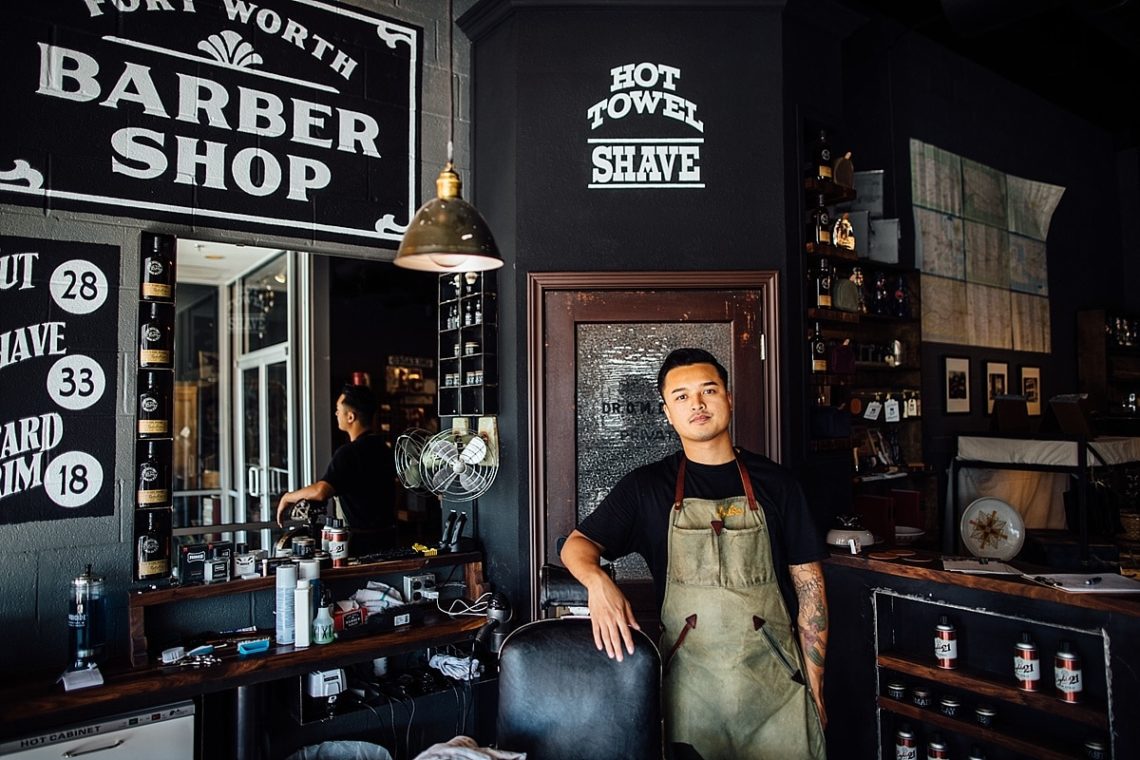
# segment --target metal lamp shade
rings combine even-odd
[[[394,263],[400,267],[422,271],[447,272],[483,271],[500,268],[503,263],[489,227],[475,208],[460,197],[461,182],[449,163],[436,180],[438,197],[427,202],[416,212],[400,244]]]

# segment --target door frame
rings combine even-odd
[[[762,433],[767,456],[778,462],[781,458],[780,355],[779,273],[775,271],[749,271],[715,271],[555,272],[531,272],[527,277],[528,416],[528,457],[531,618],[539,618],[539,579],[541,566],[548,561],[545,495],[547,491],[547,363],[545,305],[547,295],[553,291],[573,291],[586,297],[593,291],[638,290],[675,293],[679,312],[676,321],[683,321],[684,292],[698,290],[755,290],[758,296],[759,320],[754,328],[762,359],[761,368],[764,389],[758,401],[767,425]],[[576,368],[570,366],[563,371],[574,374]]]

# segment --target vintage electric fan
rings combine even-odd
[[[397,475],[401,483],[406,489],[419,493],[426,493],[430,490],[426,488],[420,473],[420,462],[424,447],[433,434],[429,431],[418,428],[410,428],[397,438],[394,448],[394,456]]]
[[[447,429],[431,437],[423,447],[419,461],[419,474],[424,487],[449,501],[475,500],[489,489],[497,474],[498,468],[498,456],[479,433],[464,429]]]

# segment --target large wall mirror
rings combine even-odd
[[[409,428],[436,431],[436,278],[383,262],[193,240],[178,241],[173,447],[174,533],[180,543],[224,538],[245,543],[251,548],[270,548],[281,533],[274,518],[281,494],[319,479],[336,447],[348,441],[333,420],[334,403],[344,383],[370,384],[379,404],[372,428],[391,445]],[[439,504],[433,497],[407,491],[396,481],[376,498],[394,501],[403,542],[439,536]]]

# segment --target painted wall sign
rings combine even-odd
[[[4,389],[0,396],[0,524],[113,514],[119,275],[119,249],[114,246],[0,237],[0,386]]]
[[[11,203],[105,213],[356,243],[399,240],[418,204],[418,114],[422,34],[419,28],[321,0],[125,0],[15,0],[4,7],[9,17],[0,32],[6,64],[0,95],[11,118],[4,120],[0,153],[0,200]]]
[[[651,187],[662,188],[705,188],[701,171],[701,147],[704,142],[704,124],[697,116],[697,104],[677,93],[682,70],[662,63],[641,62],[625,64],[610,69],[609,95],[589,107],[586,114],[591,134],[611,131],[614,123],[633,117],[644,132],[634,137],[590,137],[592,171],[588,188],[626,189]],[[686,136],[674,136],[679,126]],[[693,131],[702,136],[692,136]]]

